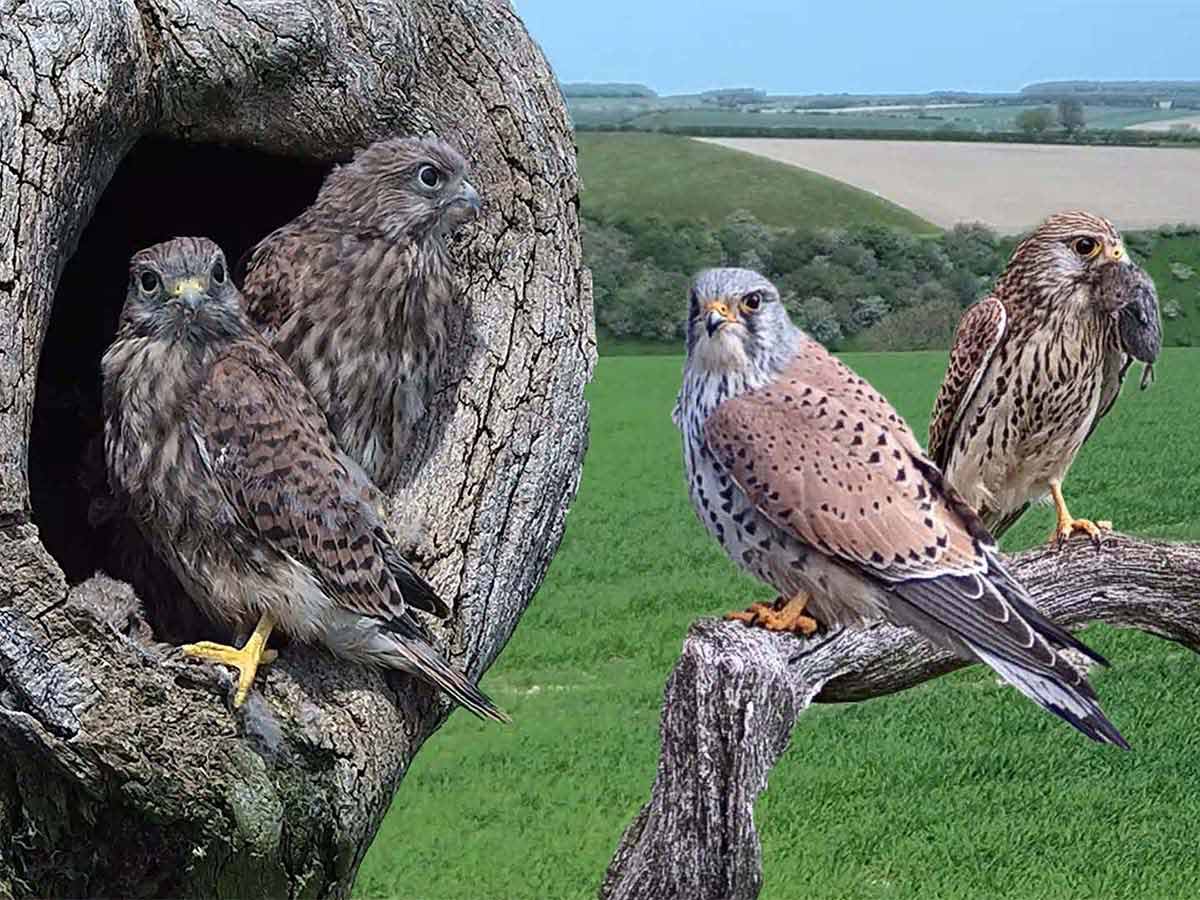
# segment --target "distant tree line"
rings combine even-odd
[[[657,96],[656,92],[645,85],[634,83],[617,83],[607,82],[603,83],[583,82],[576,83],[561,83],[560,88],[564,97],[593,98],[631,98],[635,97],[652,98]]]
[[[1077,127],[1072,130],[1054,129],[1056,110],[1045,108],[1046,124],[1042,130],[1002,131],[969,131],[960,129],[951,123],[935,129],[889,129],[755,125],[693,125],[679,126],[630,123],[614,124],[609,120],[593,122],[575,121],[575,131],[634,132],[653,132],[701,137],[749,137],[937,141],[1001,143],[1031,143],[1130,146],[1194,145],[1200,142],[1200,132],[1194,129],[1162,131],[1123,129],[1097,129]]]
[[[1077,132],[1086,126],[1086,117],[1084,105],[1078,98],[1064,98],[1059,100],[1056,108],[1040,107],[1023,110],[1015,117],[1015,123],[1018,129],[1027,135],[1042,135],[1058,124],[1071,138],[1078,138]]]
[[[763,272],[777,285],[794,322],[832,349],[893,351],[948,348],[963,309],[987,294],[1009,258],[1016,238],[1002,238],[981,224],[960,225],[937,235],[920,235],[875,223],[842,228],[782,228],[766,226],[747,211],[736,211],[715,227],[706,221],[670,222],[658,217],[604,222],[584,215],[584,260],[592,271],[596,322],[604,335],[616,339],[678,343],[683,339],[687,297],[692,275],[711,266],[743,266]],[[1137,259],[1149,258],[1158,236],[1196,234],[1193,225],[1124,234],[1126,243]]]
[[[1119,82],[1058,81],[1032,84],[1022,89],[1022,100],[1027,102],[1030,97],[1046,98],[1052,102],[1065,98],[1074,98],[1089,104],[1113,106],[1145,106],[1169,99],[1177,108],[1200,108],[1200,81],[1141,81]]]
[[[712,104],[725,108],[734,108],[749,104],[766,101],[767,97],[766,91],[750,88],[725,88],[705,91],[699,95],[702,103]]]
[[[902,230],[874,224],[841,229],[771,228],[747,212],[738,211],[714,228],[707,222],[670,222],[657,218],[606,223],[585,217],[584,252],[593,277],[597,325],[612,338],[666,341],[681,341],[690,277],[701,268],[717,265],[740,265],[760,270],[776,283],[794,320],[828,347],[882,350],[919,349],[947,347],[962,309],[983,295],[1003,266],[1011,246],[982,225],[961,226],[937,236],[917,236]]]

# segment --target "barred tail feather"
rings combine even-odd
[[[1129,749],[1129,745],[1100,709],[1097,697],[1087,680],[1059,652],[1070,647],[1098,664],[1109,665],[1103,657],[1031,605],[1025,589],[1005,571],[996,558],[989,559],[989,572],[964,575],[945,575],[924,579],[913,579],[891,586],[888,606],[891,619],[915,629],[956,652],[983,662],[1035,703],[1071,724],[1091,739]]]
[[[967,646],[979,659],[998,673],[1003,679],[1041,707],[1063,719],[1092,740],[1129,750],[1130,746],[1114,725],[1105,716],[1087,682],[1080,677],[1078,686],[1072,686],[1051,670],[1039,671],[1009,661],[967,641]]]

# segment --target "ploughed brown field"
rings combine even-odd
[[[705,141],[818,172],[879,195],[945,228],[960,222],[981,222],[1003,233],[1017,233],[1030,229],[1052,212],[1081,207],[1109,217],[1122,229],[1133,230],[1200,221],[1200,150],[1172,148],[1096,147],[1025,144],[958,143],[935,141],[879,141],[822,139],[714,138]]]

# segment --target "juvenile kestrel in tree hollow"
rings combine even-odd
[[[415,423],[424,415],[447,353],[447,314],[455,296],[446,236],[479,213],[481,198],[466,177],[466,162],[456,150],[439,140],[396,138],[375,142],[327,177],[314,203],[298,217],[266,237],[249,253],[243,287],[250,316],[275,351],[296,371],[325,413],[342,448],[381,486],[389,486],[399,469]]]
[[[103,357],[105,454],[112,492],[202,611],[237,633],[252,635],[241,650],[207,642],[185,646],[188,655],[233,666],[240,674],[235,706],[245,701],[260,663],[270,659],[266,640],[276,627],[302,642],[323,644],[342,659],[416,674],[479,716],[504,721],[505,715],[431,645],[412,608],[444,617],[450,612],[428,583],[410,567],[394,547],[376,511],[376,490],[338,448],[319,408],[292,370],[263,341],[247,318],[219,247],[205,238],[181,238],[140,251],[131,259],[129,287],[116,338]]]
[[[1134,357],[1152,365],[1162,344],[1156,293],[1150,277],[1130,259],[1116,228],[1107,220],[1083,211],[1053,215],[1017,247],[989,297],[968,308],[958,327],[946,375],[937,397],[930,428],[929,454],[955,488],[980,513],[986,527],[998,537],[1019,518],[1031,501],[1050,494],[1056,507],[1057,525],[1053,538],[1061,542],[1080,530],[1099,542],[1103,525],[1070,516],[1061,485],[1079,449],[1117,400],[1125,373]]]
[[[912,628],[963,657],[986,663],[1017,689],[1094,740],[1127,747],[1123,737],[1105,717],[1086,678],[1062,656],[1067,647],[1103,663],[1102,658],[1033,608],[1023,587],[1006,572],[994,543],[974,511],[947,485],[899,415],[870,385],[791,323],[774,285],[757,273],[742,269],[714,269],[699,274],[691,291],[684,378],[673,418],[681,430],[690,497],[704,525],[738,564],[780,592],[781,602],[733,615],[778,630],[811,634],[820,623],[857,626],[880,618]]]

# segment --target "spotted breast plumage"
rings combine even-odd
[[[1087,680],[1061,652],[1069,647],[1097,661],[1101,658],[1032,607],[1027,592],[1007,572],[980,518],[944,480],[899,415],[870,385],[791,323],[773,284],[755,272],[741,269],[714,269],[698,275],[691,293],[684,379],[673,416],[681,432],[691,502],[704,525],[737,563],[779,592],[781,601],[734,616],[774,629],[811,634],[821,624],[859,625],[881,618],[913,628],[964,657],[986,663],[1027,696],[1095,740],[1126,746],[1124,739],[1104,715]]]
[[[1078,451],[1117,400],[1126,371],[1134,358],[1152,365],[1162,344],[1155,287],[1147,274],[1130,259],[1118,232],[1109,221],[1086,212],[1053,215],[1017,247],[989,297],[968,308],[958,327],[945,379],[937,396],[929,434],[929,454],[953,486],[979,511],[987,527],[998,537],[1019,518],[1031,501],[1050,495],[1058,513],[1054,537],[1061,543],[1075,532],[1085,532],[1098,541],[1106,524],[1070,516],[1061,486]]]
[[[395,548],[377,512],[377,490],[339,449],[318,406],[293,372],[262,340],[246,317],[219,247],[204,238],[181,238],[140,251],[131,260],[128,292],[116,338],[103,357],[105,452],[110,488],[156,552],[172,569],[196,604],[216,621],[249,638],[242,649],[207,643],[186,646],[187,654],[236,667],[240,674],[235,706],[245,701],[274,628],[356,662],[410,672],[438,687],[477,715],[501,720],[506,717],[466,677],[443,658],[413,614],[414,609],[444,617],[450,609]]]
[[[447,236],[479,213],[481,202],[461,154],[440,139],[392,138],[373,143],[327,177],[312,206],[261,241],[245,258],[243,288],[250,316],[274,350],[289,363],[323,409],[342,448],[380,485],[388,488],[404,465],[411,437],[441,379],[448,352],[448,323],[456,293]]]

